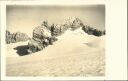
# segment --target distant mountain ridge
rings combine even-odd
[[[63,34],[65,34],[63,33],[67,30],[72,30],[72,31],[76,30],[81,27],[82,30],[89,35],[100,36],[105,35],[105,31],[101,31],[97,29],[93,28],[89,26],[85,25],[84,24],[79,18],[72,18],[68,19],[65,23],[66,24],[59,25],[55,24],[49,25],[47,21],[43,21],[41,25],[41,26],[36,27],[33,31],[33,36],[31,40],[30,40],[28,44],[29,48],[29,52],[36,52],[42,50],[49,45],[53,44],[53,42],[57,41],[57,36],[59,36]]]
[[[32,33],[33,33],[33,34],[32,38],[29,38],[26,34],[18,32],[13,34],[12,34],[8,31],[6,31],[6,42],[7,44],[14,43],[18,42],[25,41],[29,40],[28,45],[29,49],[27,50],[31,53],[36,52],[42,50],[49,45],[50,45],[54,44],[52,43],[58,40],[57,37],[63,34],[65,34],[63,33],[67,30],[71,30],[73,31],[78,29],[81,28],[81,30],[82,30],[89,35],[100,36],[105,35],[105,30],[103,31],[96,29],[83,23],[83,21],[82,21],[78,18],[74,18],[76,17],[67,19],[65,23],[60,25],[56,24],[49,25],[48,21],[43,21],[40,26],[35,27]]]
[[[6,39],[5,40],[7,44],[19,42],[24,41],[26,41],[30,39],[27,34],[19,32],[11,33],[10,31],[6,30]]]

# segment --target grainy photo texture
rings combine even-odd
[[[52,77],[80,77],[105,76],[105,6],[103,5],[88,5],[66,6],[60,6],[56,5],[46,6],[41,6],[14,5],[8,5],[6,9],[6,21],[7,25],[6,30],[6,40],[5,38],[7,50],[6,51],[6,76],[38,76],[47,77],[45,76]]]

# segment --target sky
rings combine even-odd
[[[69,18],[70,17],[77,17],[81,19],[84,23],[92,26],[98,29],[104,30],[105,28],[105,6],[103,5],[88,5],[70,6],[59,6],[55,5],[49,6],[33,6],[19,5],[21,6],[15,5],[16,6],[12,5],[11,6],[7,6],[6,12],[7,30],[10,30],[11,32],[15,32],[19,31],[24,33],[31,34],[33,29],[38,26],[40,25],[43,20],[47,20],[50,24],[54,23],[55,24],[63,24],[65,20]]]

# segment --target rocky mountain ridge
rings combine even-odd
[[[19,42],[24,41],[26,41],[30,39],[27,35],[27,34],[19,32],[11,33],[10,31],[6,30],[6,39],[5,39],[7,44]]]
[[[36,52],[42,50],[49,45],[52,45],[53,43],[53,42],[57,41],[57,36],[59,36],[63,34],[66,30],[71,30],[73,31],[81,27],[84,32],[90,35],[99,36],[101,36],[105,34],[105,31],[101,31],[93,28],[89,26],[83,24],[83,22],[78,18],[73,18],[75,19],[71,19],[64,24],[62,25],[57,25],[53,24],[50,26],[47,21],[44,21],[41,25],[41,26],[36,27],[33,31],[33,36],[31,40],[30,40],[28,44],[29,48],[29,52]]]
[[[84,24],[83,21],[82,21],[78,18],[72,18],[68,19],[65,23],[66,24],[62,24],[60,25],[56,24],[48,25],[50,24],[46,21],[43,21],[41,25],[34,28],[33,33],[32,31],[33,35],[31,39],[25,34],[23,33],[18,33],[18,32],[14,34],[12,34],[8,31],[6,31],[6,42],[7,44],[12,43],[23,41],[25,41],[29,40],[28,45],[29,48],[28,51],[30,53],[36,52],[42,50],[49,45],[50,45],[54,44],[52,43],[58,40],[57,37],[63,34],[65,34],[63,33],[67,30],[71,30],[73,31],[78,29],[79,28],[80,28],[86,33],[89,35],[100,36],[105,35],[105,31],[102,31],[94,28],[90,26]]]

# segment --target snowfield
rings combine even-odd
[[[67,30],[63,35],[59,36],[58,37],[58,41],[54,42],[53,45],[50,45],[41,51],[27,55],[21,56],[18,55],[17,50],[13,49],[16,48],[18,46],[28,45],[28,41],[26,42],[21,42],[9,44],[5,45],[7,46],[6,61],[6,75],[9,76],[37,76],[60,77],[77,77],[98,76],[104,76],[105,74],[105,36],[96,37],[96,36],[86,34],[81,28],[78,29],[73,31],[71,30]]]

